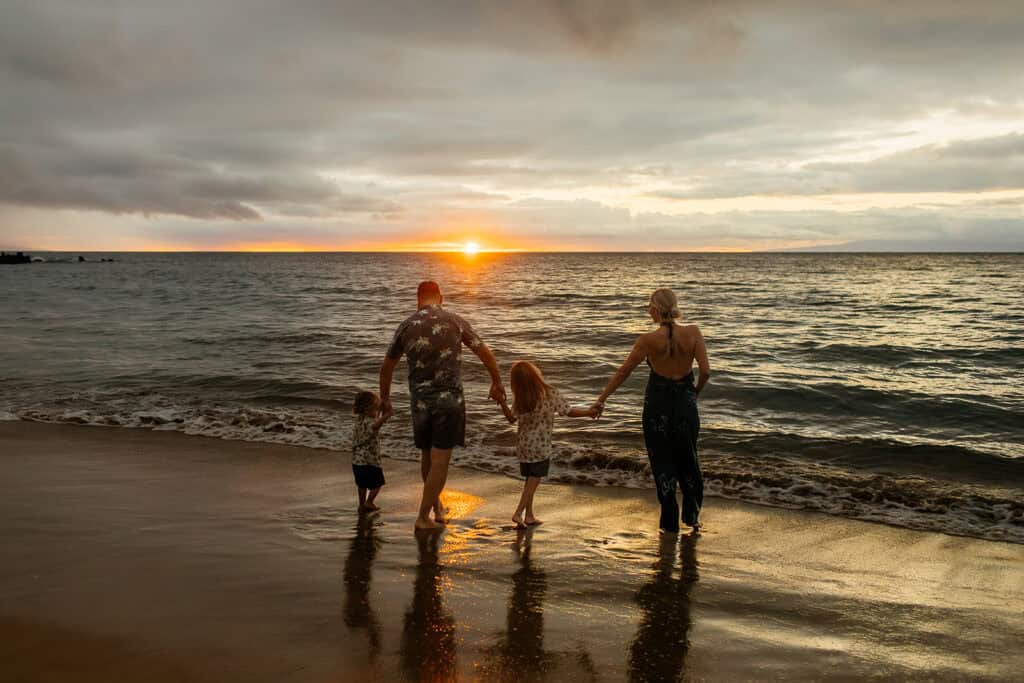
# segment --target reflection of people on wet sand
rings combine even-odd
[[[690,595],[693,585],[698,579],[696,548],[698,536],[689,534],[678,541],[681,566],[679,579],[673,577],[677,539],[673,533],[660,536],[659,555],[652,580],[640,588],[636,597],[643,614],[636,636],[631,646],[628,664],[630,681],[675,681],[683,678],[686,657],[689,646],[689,631],[691,626]]]
[[[506,632],[490,653],[489,660],[481,672],[485,680],[522,681],[540,680],[550,667],[549,655],[544,651],[544,634],[543,607],[547,585],[546,573],[532,564],[530,555],[533,530],[518,530],[515,548],[521,566],[512,576],[512,589],[508,600]]]
[[[438,535],[418,533],[419,561],[416,572],[412,602],[405,615],[400,654],[407,679],[419,681],[446,681],[455,678],[456,656],[456,642],[455,619],[444,605],[442,591],[443,570],[438,561]]]
[[[344,622],[350,629],[365,629],[368,637],[370,661],[375,660],[381,649],[380,625],[369,601],[372,566],[380,541],[375,537],[374,516],[367,514],[360,514],[355,529],[355,535],[351,542],[344,566],[343,577],[345,588],[343,611]]]

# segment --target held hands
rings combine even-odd
[[[602,416],[605,405],[602,401],[597,401],[592,404],[588,410],[591,418],[597,420]]]
[[[492,382],[488,396],[491,399],[501,404],[505,403],[507,399],[505,390],[503,386],[500,382]]]
[[[510,424],[516,424],[517,419],[511,409],[508,405],[506,401],[502,400],[499,404],[506,418]]]
[[[394,412],[390,398],[381,399],[378,411],[378,415],[382,422],[385,422],[391,418]]]

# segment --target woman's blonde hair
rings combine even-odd
[[[518,415],[529,413],[536,409],[541,400],[551,388],[545,381],[542,373],[538,367],[529,361],[517,361],[511,366],[510,375],[510,383],[514,399],[513,412]]]
[[[678,318],[682,316],[675,293],[671,289],[665,288],[661,288],[654,291],[650,298],[649,306],[655,309],[660,314],[662,321],[667,321]]]

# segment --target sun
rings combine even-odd
[[[468,241],[463,246],[463,253],[468,256],[473,256],[479,253],[480,249],[478,242]]]

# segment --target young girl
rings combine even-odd
[[[362,512],[380,509],[374,501],[385,482],[379,450],[379,430],[387,418],[378,416],[379,400],[376,394],[370,391],[360,391],[356,397],[352,411],[356,417],[352,437],[352,467],[356,485],[358,489],[359,508]]]
[[[512,519],[518,529],[542,523],[533,513],[533,498],[542,478],[548,475],[551,455],[551,438],[555,413],[570,417],[597,417],[597,410],[593,408],[586,409],[572,408],[555,388],[547,384],[539,368],[528,361],[517,361],[512,365],[510,381],[514,402],[512,409],[503,400],[500,405],[510,423],[518,422],[516,452],[520,462],[520,472],[526,479],[523,493]]]

